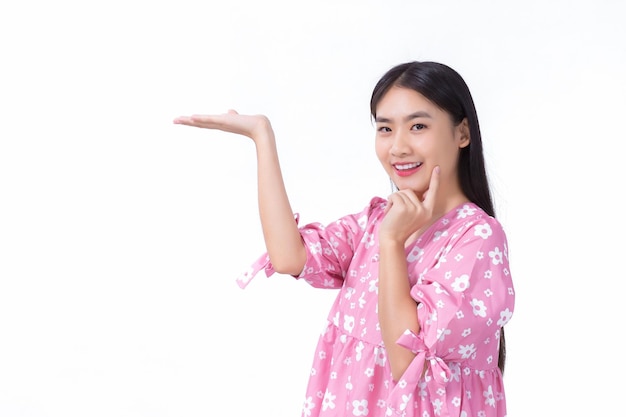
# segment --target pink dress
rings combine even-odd
[[[376,196],[362,212],[345,216],[325,226],[316,222],[299,228],[308,251],[308,261],[299,278],[318,288],[340,289],[331,309],[325,329],[320,336],[313,363],[302,412],[302,417],[393,416],[432,417],[436,416],[491,417],[506,417],[506,405],[502,374],[497,366],[500,330],[512,317],[515,296],[509,268],[506,236],[500,223],[471,202],[463,204],[443,216],[406,250],[412,296],[418,303],[419,335],[408,330],[396,342],[418,354],[398,382],[392,379],[386,352],[381,336],[377,313],[378,266],[379,254],[377,235],[386,201]],[[275,272],[265,253],[237,280],[242,289],[262,269],[268,277]]]

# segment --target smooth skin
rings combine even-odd
[[[392,87],[380,101],[376,110],[376,153],[382,165],[399,190],[388,197],[387,209],[378,234],[380,251],[378,311],[382,337],[387,351],[393,379],[398,380],[416,355],[395,343],[408,328],[418,334],[417,304],[410,294],[405,248],[440,217],[463,202],[468,201],[461,191],[457,176],[457,165],[459,149],[470,144],[466,120],[455,126],[447,113],[411,89]],[[273,130],[270,121],[264,115],[241,115],[231,109],[226,114],[181,116],[173,120],[175,124],[223,131],[250,137],[256,146],[257,159],[259,212],[268,255],[276,272],[298,276],[303,270],[307,256],[287,195],[280,167]],[[409,175],[402,175],[397,166],[420,163],[420,167]]]

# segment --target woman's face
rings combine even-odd
[[[428,188],[432,172],[436,166],[440,166],[440,192],[449,193],[457,192],[460,188],[458,182],[457,169],[459,149],[470,144],[469,131],[466,120],[455,127],[449,114],[412,89],[393,86],[382,98],[376,108],[376,137],[375,146],[377,156],[391,179],[400,190],[407,189],[413,190],[420,198]]]

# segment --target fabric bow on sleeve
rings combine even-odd
[[[246,287],[249,283],[261,270],[265,270],[265,274],[268,278],[275,273],[275,271],[270,261],[268,254],[265,253],[260,257],[244,272],[235,279],[237,283],[242,289]],[[300,218],[299,213],[294,213],[294,220],[298,225]]]
[[[247,286],[252,279],[262,270],[264,270],[267,277],[269,277],[275,273],[274,269],[267,254],[264,254],[259,258],[243,273],[236,279],[237,284],[243,289]]]
[[[431,370],[432,380],[426,382],[437,416],[449,416],[446,399],[446,386],[451,378],[451,372],[444,360],[435,355],[425,343],[422,337],[407,329],[401,337],[397,340],[397,344],[410,350],[417,355],[410,364],[401,378],[393,388],[387,401],[387,416],[411,416],[412,403],[416,401],[414,397],[418,391],[418,385],[423,375],[427,360]]]

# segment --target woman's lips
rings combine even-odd
[[[404,177],[409,176],[413,174],[419,170],[422,164],[423,163],[419,163],[414,163],[392,164],[398,176]]]

